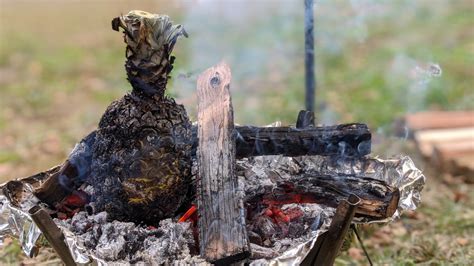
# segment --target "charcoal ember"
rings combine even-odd
[[[288,223],[287,230],[287,236],[291,238],[296,238],[300,236],[305,233],[305,232],[308,228],[308,227],[307,223],[303,220],[303,217],[299,217],[295,219],[293,219]]]
[[[254,244],[259,245],[261,246],[263,243],[262,237],[258,234],[252,231],[248,231],[247,234],[248,232],[248,237],[250,242]]]
[[[294,243],[292,239],[290,238],[286,238],[275,242],[273,249],[276,250],[278,250],[279,253],[282,253],[288,250],[290,247],[294,245]]]
[[[314,228],[313,224],[315,220],[320,215],[315,210],[322,209],[316,204],[287,204],[282,206],[279,216],[265,214],[272,208],[263,211],[249,219],[247,223],[248,225],[249,236],[252,243],[269,247],[268,241],[266,245],[264,240],[270,240],[270,245],[274,244],[275,240],[287,238],[298,238],[312,230]],[[272,209],[274,213],[276,209]]]
[[[257,216],[254,220],[250,222],[250,226],[249,227],[250,231],[255,233],[259,235],[263,239],[273,239],[274,236],[281,232],[281,229],[277,223],[271,218],[265,215],[257,215]]]
[[[238,183],[244,185],[245,197],[247,209],[247,225],[253,252],[252,254],[253,264],[258,265],[265,265],[267,263],[258,259],[266,259],[275,258],[274,254],[281,254],[286,251],[297,245],[308,241],[317,234],[319,230],[324,230],[329,226],[329,222],[334,212],[333,208],[313,203],[292,203],[280,205],[279,208],[283,215],[278,218],[265,215],[265,208],[272,207],[261,203],[257,204],[248,204],[265,191],[272,191],[277,194],[278,184],[287,181],[291,181],[292,177],[306,170],[308,162],[306,157],[291,158],[280,156],[265,156],[239,160],[236,162],[239,166],[240,173],[239,179],[244,179]],[[308,164],[312,164],[311,160]]]

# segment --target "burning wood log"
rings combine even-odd
[[[230,69],[224,62],[214,67],[209,69],[200,75],[197,82],[198,104],[198,135],[199,143],[197,151],[199,175],[198,184],[198,198],[200,247],[201,255],[209,261],[219,264],[220,260],[225,259],[227,264],[249,257],[249,243],[245,226],[245,219],[242,199],[238,191],[238,185],[235,173],[235,145],[233,133],[233,113],[229,88],[231,76]]]
[[[391,217],[395,212],[397,208],[400,194],[398,189],[388,185],[384,182],[370,178],[347,175],[330,176],[317,174],[308,172],[297,175],[285,182],[281,182],[276,188],[272,187],[266,187],[259,195],[255,195],[245,201],[250,206],[275,206],[293,203],[315,203],[333,207],[337,207],[339,203],[343,201],[352,194],[361,198],[356,211],[356,217],[369,217],[373,219],[383,219]]]
[[[371,132],[366,124],[356,123],[350,124],[343,124],[331,126],[307,126],[297,125],[297,127],[267,127],[245,126],[235,126],[234,130],[236,135],[236,158],[243,158],[256,156],[275,155],[293,156],[314,155],[330,156],[333,155],[356,156],[362,156],[370,154],[371,150]],[[197,128],[193,126],[193,149],[192,154],[195,155],[196,148],[198,144],[197,137]],[[300,119],[310,119],[306,123],[311,123],[311,117]]]

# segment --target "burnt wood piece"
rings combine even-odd
[[[270,187],[266,187],[259,195],[253,195],[245,200],[246,203],[252,205],[280,205],[292,203],[316,203],[336,208],[339,204],[353,194],[360,198],[360,202],[356,210],[356,217],[368,217],[372,220],[383,219],[390,217],[394,214],[398,206],[400,193],[398,189],[388,185],[385,182],[371,178],[348,175],[339,175],[331,176],[308,172],[295,176],[287,181],[279,183],[276,188]]]
[[[236,127],[236,136],[237,158],[266,155],[280,155],[291,156],[314,155],[326,155],[363,156],[371,153],[371,133],[367,126],[368,125],[355,123],[330,126],[313,127],[301,129],[290,127],[262,127],[244,126]]]
[[[97,131],[93,131],[78,143],[69,155],[66,161],[61,165],[56,167],[57,170],[53,171],[49,170],[47,173],[47,178],[40,178],[41,185],[35,187],[34,195],[42,201],[54,207],[66,197],[72,193],[90,178],[92,161],[92,147],[96,141],[96,135]],[[33,178],[42,174],[37,174],[29,178]],[[45,177],[44,173],[41,177]]]
[[[371,132],[366,124],[354,123],[329,126],[321,126],[304,128],[284,127],[235,126],[236,142],[236,159],[256,156],[275,155],[294,156],[315,155],[330,156],[334,155],[355,156],[363,156],[371,153]],[[194,141],[192,154],[195,155],[197,144],[197,127],[193,126],[193,135]]]
[[[315,117],[314,112],[311,111],[301,110],[298,115],[297,121],[296,124],[296,128],[303,128],[314,127],[315,123]]]
[[[27,185],[26,187],[25,184],[29,184],[33,188],[39,187],[42,182],[58,172],[61,166],[55,166],[55,167],[28,177],[11,180],[0,186],[3,193],[14,206],[19,207],[24,199],[25,194],[29,193],[30,189]]]
[[[71,184],[70,186],[66,183],[74,183],[68,181],[77,180],[73,177],[77,176],[77,172],[75,166],[71,164],[69,160],[66,160],[60,168],[59,171],[53,174],[48,178],[45,181],[39,188],[35,190],[35,196],[39,198],[43,202],[48,204],[53,207],[63,199],[69,195],[77,188]]]
[[[239,189],[235,171],[235,150],[233,112],[229,89],[231,74],[229,67],[224,63],[220,64],[207,70],[198,77],[197,84],[198,108],[198,134],[199,144],[197,148],[197,153],[199,177],[198,181],[199,239],[201,256],[216,264],[224,264],[228,265],[233,262],[244,259],[250,255],[250,248],[245,225],[244,208],[241,193],[237,193]]]

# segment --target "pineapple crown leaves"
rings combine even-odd
[[[188,36],[183,26],[178,24],[174,25],[169,17],[165,15],[159,15],[137,10],[132,10],[128,14],[112,19],[112,28],[118,32],[122,27],[124,33],[124,39],[127,46],[126,54],[127,60],[126,66],[128,77],[135,90],[137,86],[141,86],[143,91],[143,86],[160,87],[157,89],[161,92],[165,86],[175,58],[170,55],[179,36]]]
[[[125,33],[125,42],[133,48],[137,49],[141,45],[145,44],[154,51],[162,49],[166,46],[169,52],[171,52],[179,36],[183,36],[188,37],[188,36],[183,26],[179,24],[174,25],[168,16],[164,15],[153,14],[143,11],[133,10],[126,15],[114,18],[112,22],[112,28],[117,31],[121,28],[123,28]]]

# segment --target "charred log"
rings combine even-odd
[[[328,126],[312,127],[301,129],[290,127],[260,127],[246,126],[236,127],[236,136],[237,158],[266,155],[280,155],[291,156],[314,155],[326,155],[362,156],[369,154],[371,150],[371,133],[367,126],[368,125],[355,123],[353,124],[345,124],[333,126]]]
[[[353,156],[362,156],[370,154],[371,150],[371,132],[366,124],[353,123],[351,124],[343,124],[331,126],[323,126],[299,128],[289,127],[267,127],[245,126],[236,126],[234,131],[236,136],[236,158],[243,158],[256,156],[275,155],[294,156],[315,155],[330,156],[334,155]],[[192,154],[194,155],[197,145],[197,129],[194,125],[193,130],[194,141]]]
[[[346,175],[331,176],[314,173],[304,173],[294,177],[288,181],[279,183],[276,188],[271,187],[267,187],[260,193],[249,198],[245,201],[248,206],[261,206],[255,210],[258,211],[269,206],[275,206],[293,203],[316,203],[336,208],[340,202],[346,199],[352,194],[356,195],[361,199],[356,211],[356,217],[369,217],[373,219],[384,219],[392,216],[397,208],[400,194],[398,189],[388,185],[385,182],[371,178]]]

